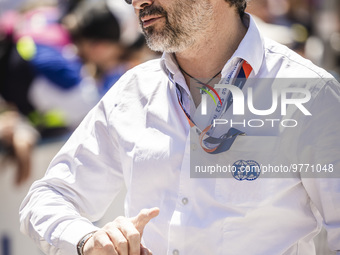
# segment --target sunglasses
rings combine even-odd
[[[126,0],[124,1],[128,4],[132,4],[132,0]]]

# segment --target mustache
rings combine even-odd
[[[140,10],[139,13],[139,19],[140,19],[146,16],[156,15],[167,16],[167,13],[162,7],[158,6],[146,6],[146,7]]]

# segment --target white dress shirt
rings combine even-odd
[[[329,74],[283,46],[262,37],[251,17],[246,14],[245,21],[250,28],[233,56],[225,65],[221,77],[227,77],[241,58],[252,66],[252,71],[243,91],[253,86],[254,107],[267,110],[271,104],[272,86],[270,82],[257,84],[255,78],[313,78],[316,82],[302,82],[301,87],[311,92],[311,99],[304,105],[313,116],[306,116],[296,107],[288,107],[286,116],[281,115],[279,109],[269,116],[255,116],[246,110],[244,116],[232,116],[233,106],[221,118],[240,122],[252,119],[297,119],[298,125],[293,128],[286,128],[280,125],[267,124],[260,128],[237,126],[247,134],[237,138],[229,151],[214,155],[205,153],[199,144],[195,127],[191,128],[178,100],[176,86],[169,80],[169,76],[179,85],[183,98],[183,107],[192,109],[193,118],[202,129],[212,120],[197,117],[201,108],[194,109],[189,90],[172,54],[164,54],[161,59],[149,61],[127,72],[91,111],[52,161],[45,176],[33,184],[20,209],[21,230],[35,240],[45,253],[63,255],[76,254],[76,245],[80,238],[97,227],[91,223],[101,218],[112,201],[124,185],[127,189],[125,212],[127,217],[135,216],[143,208],[160,207],[160,215],[151,220],[144,230],[143,242],[155,255],[174,254],[283,255],[315,255],[313,237],[319,232],[322,222],[328,231],[329,246],[333,250],[340,251],[340,178],[302,178],[303,174],[293,175],[289,178],[267,178],[263,173],[254,181],[238,181],[230,175],[225,178],[193,178],[192,174],[193,154],[200,163],[212,162],[218,164],[232,165],[238,160],[253,160],[260,164],[291,164],[295,163],[333,165],[333,176],[339,177],[340,165],[340,85],[331,79],[326,83],[316,81],[322,78],[332,78]],[[223,134],[225,128],[220,124],[213,134]],[[283,86],[296,87],[301,86],[290,83]]]

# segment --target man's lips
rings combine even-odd
[[[157,21],[161,19],[162,18],[164,17],[162,16],[144,16],[146,17],[142,17],[141,20],[144,28],[145,28],[152,25],[153,24]]]

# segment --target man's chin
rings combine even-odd
[[[159,44],[151,43],[147,41],[147,45],[152,51],[159,52],[169,52],[166,47],[163,47],[165,46]]]
[[[152,51],[159,52],[173,53],[177,53],[185,50],[185,48],[183,44],[182,47],[179,45],[169,45],[168,43],[151,41],[147,39],[147,45]]]
[[[170,36],[169,34],[160,32],[158,33],[153,29],[148,31],[144,31],[145,39],[146,37],[146,42],[149,48],[154,51],[159,52],[175,53],[183,50],[186,48],[186,44],[182,43],[182,44],[175,43],[179,41],[175,38]]]
[[[151,50],[158,52],[167,52],[167,49],[165,40],[162,35],[159,35],[155,34],[155,32],[153,29],[152,34],[150,32],[146,31],[144,31],[145,36],[147,45]]]

